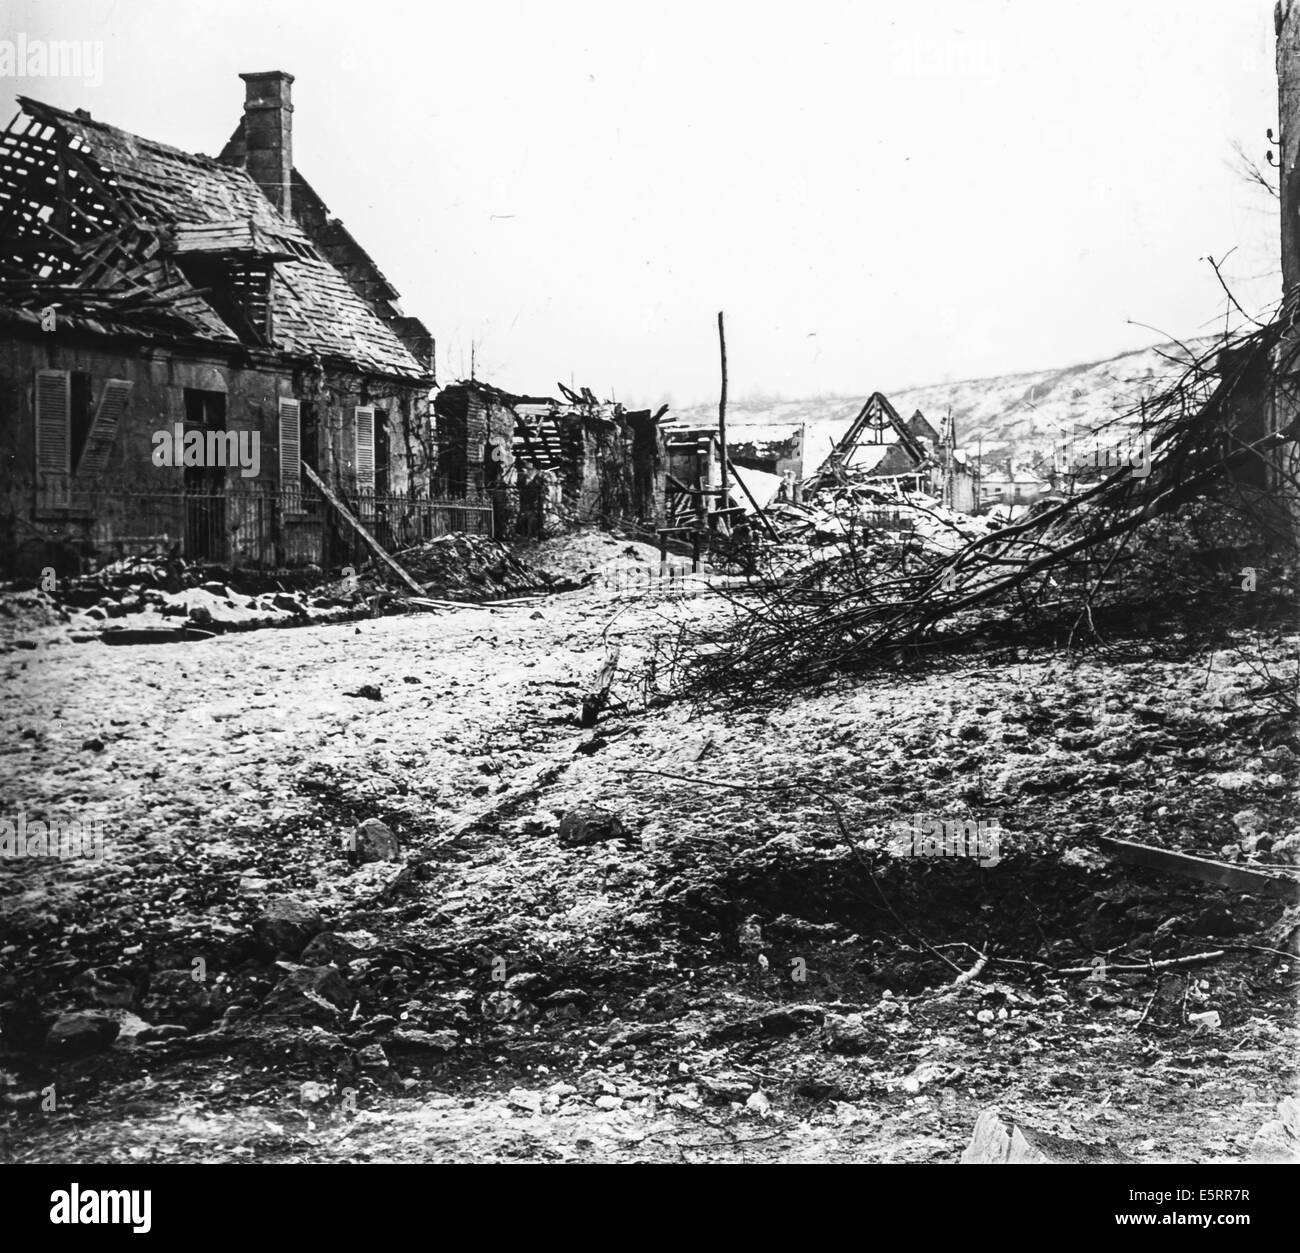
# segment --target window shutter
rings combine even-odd
[[[131,381],[110,378],[105,383],[77,469],[78,476],[100,476],[104,473],[116,436],[118,425],[133,386]]]
[[[375,408],[368,406],[357,406],[355,412],[356,478],[358,491],[373,494],[375,489]]]
[[[281,486],[283,491],[296,494],[301,492],[301,402],[295,399],[281,398],[279,402],[279,437]]]
[[[39,370],[36,375],[35,395],[36,449],[36,465],[38,473],[68,474],[70,469],[71,418],[70,375],[67,371]]]

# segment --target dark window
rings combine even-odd
[[[186,506],[184,552],[190,560],[225,560],[225,502],[222,496],[229,466],[184,466],[183,479],[186,490]],[[226,393],[186,388],[184,394],[186,431],[224,431],[226,427]]]
[[[315,470],[320,471],[319,454],[319,426],[317,403],[310,401],[302,401],[300,411],[300,459]]]
[[[386,411],[376,408],[374,418],[374,488],[376,496],[386,496],[389,492],[389,462],[390,450]]]
[[[186,430],[221,431],[226,430],[226,394],[221,392],[214,392],[186,388],[184,392]],[[226,467],[214,466],[186,466],[183,479],[187,486],[203,491],[216,491],[225,481]]]

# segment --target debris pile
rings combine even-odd
[[[317,567],[272,575],[248,571],[220,572],[175,558],[133,558],[115,562],[84,578],[55,580],[49,590],[12,585],[0,600],[0,652],[38,648],[38,639],[76,643],[100,638],[112,645],[202,639],[218,633],[455,607],[449,602],[493,600],[516,595],[564,590],[576,585],[516,559],[505,545],[477,536],[451,534],[400,554],[406,570],[438,601],[412,596],[409,587],[394,589],[395,573],[379,561],[328,573]]]
[[[449,534],[396,553],[395,559],[429,594],[452,600],[483,600],[495,597],[518,596],[567,589],[571,584],[517,558],[504,543],[477,535]]]
[[[948,508],[930,494],[904,491],[892,483],[849,482],[822,489],[801,503],[779,502],[769,507],[768,515],[783,542],[800,542],[811,546],[842,545],[853,540],[882,546],[908,542],[919,551],[934,554],[950,554],[970,540],[983,537],[996,528],[989,518],[970,515]]]

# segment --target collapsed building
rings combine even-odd
[[[667,409],[629,411],[618,403],[599,401],[589,389],[574,390],[558,385],[563,399],[514,394],[475,379],[441,388],[434,401],[438,491],[448,495],[487,495],[493,502],[497,535],[539,535],[565,522],[615,519],[653,529],[663,520],[668,458],[660,421]]]
[[[931,495],[956,512],[975,513],[979,497],[977,468],[965,452],[957,447],[955,425],[950,414],[943,424],[943,431],[936,430],[919,408],[906,423],[887,397],[877,391],[868,398],[860,412],[805,484],[805,493],[814,492],[852,480],[897,490]]]
[[[746,424],[728,428],[728,454],[731,461],[737,467],[772,475],[797,482],[803,477],[803,466],[805,427],[804,423]]]
[[[401,312],[396,291],[293,165],[290,73],[246,73],[243,118],[218,158],[192,154],[28,98],[0,140],[0,539],[9,572],[76,571],[84,558],[170,550],[193,560],[271,567],[347,560],[354,541],[316,487],[313,474],[391,547],[450,529],[489,530],[491,505],[467,492],[453,506],[429,498],[436,460],[428,403],[434,380],[432,336],[420,321]]]

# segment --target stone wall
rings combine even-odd
[[[355,407],[370,404],[386,415],[388,457],[385,463],[388,493],[428,492],[432,452],[427,399],[422,387],[328,370],[290,366],[268,354],[260,361],[248,353],[240,360],[139,348],[87,335],[10,333],[0,337],[0,540],[10,540],[3,568],[13,570],[30,565],[46,544],[84,546],[93,534],[100,543],[119,536],[141,509],[123,498],[178,493],[185,489],[185,467],[154,465],[154,434],[187,422],[186,390],[224,395],[224,430],[258,435],[258,474],[245,477],[236,466],[210,470],[210,490],[247,496],[259,489],[268,497],[281,489],[279,399],[296,398],[312,406],[317,422],[316,470],[326,482],[350,494],[356,489]],[[73,374],[84,413],[93,412],[108,379],[125,379],[133,384],[101,474],[67,477],[68,504],[48,488],[62,476],[47,476],[38,484],[34,392],[39,370],[63,370]],[[311,553],[323,528],[320,516],[287,518],[285,526],[305,532],[288,545],[289,551]],[[175,536],[184,532],[184,518],[168,519],[164,506],[150,505],[151,527]],[[240,505],[232,501],[223,524],[238,533]],[[72,469],[79,452],[74,426]]]

